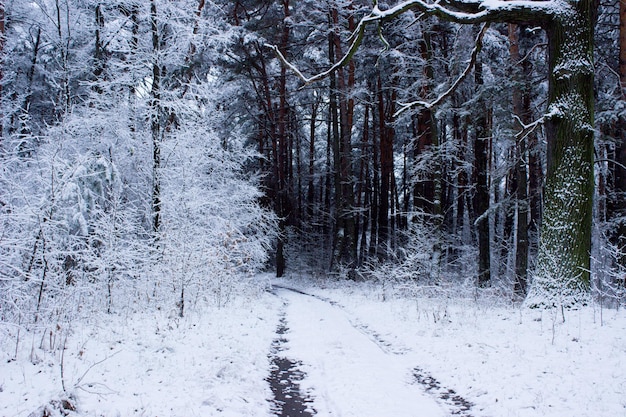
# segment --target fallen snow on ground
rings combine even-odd
[[[179,318],[174,314],[148,310],[132,314],[99,314],[82,323],[74,323],[66,342],[57,340],[67,334],[60,329],[52,329],[52,341],[48,340],[50,331],[33,335],[22,332],[18,358],[8,362],[14,355],[15,339],[0,341],[3,361],[0,365],[0,416],[9,417],[36,415],[41,416],[46,405],[51,416],[61,415],[49,403],[69,396],[77,411],[67,413],[73,416],[127,417],[132,416],[222,416],[237,417],[270,415],[269,399],[271,392],[264,379],[268,377],[269,362],[268,353],[278,321],[278,310],[282,305],[274,296],[267,294],[253,300],[238,300],[224,308],[208,308],[202,313],[189,313],[187,317]],[[59,343],[65,343],[65,350],[59,349]],[[31,361],[31,345],[34,349]]]
[[[277,293],[288,302],[286,317],[288,332],[285,336],[287,349],[283,354],[302,362],[302,370],[307,374],[301,384],[301,391],[309,392],[313,399],[313,406],[320,416],[381,417],[385,416],[402,417],[423,416],[434,417],[445,416],[443,409],[419,387],[411,383],[410,373],[405,358],[388,352],[353,325],[344,311],[318,299],[284,290]]]
[[[127,417],[132,416],[171,417],[206,416],[261,417],[271,415],[271,391],[266,380],[270,374],[272,345],[281,316],[289,329],[280,354],[299,364],[306,374],[299,390],[310,396],[318,416],[351,417],[443,416],[452,414],[451,406],[416,381],[415,368],[436,379],[444,391],[450,389],[474,405],[468,414],[475,417],[626,417],[626,312],[593,307],[565,312],[565,319],[551,312],[508,306],[493,297],[463,297],[458,293],[427,289],[382,287],[377,284],[298,279],[291,277],[274,283],[299,289],[337,303],[331,306],[327,301],[277,288],[271,293],[237,299],[224,308],[198,307],[180,319],[172,312],[148,308],[136,313],[98,314],[58,327],[33,332],[0,326],[0,417],[40,416],[47,405],[50,417],[62,414],[49,403],[69,398],[76,411],[64,410],[67,416]]]
[[[513,417],[626,417],[626,311],[603,309],[595,305],[574,311],[565,311],[565,322],[560,312],[533,310],[500,305],[492,297],[463,298],[449,292],[447,296],[426,297],[413,287],[411,297],[378,285],[362,283],[300,280],[293,278],[278,282],[334,301],[358,324],[365,326],[379,338],[389,343],[391,349],[404,353],[397,357],[407,368],[418,367],[437,379],[441,385],[453,390],[475,405],[470,412],[473,416]]]

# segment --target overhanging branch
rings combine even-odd
[[[283,65],[295,73],[306,85],[323,79],[348,63],[357,51],[363,39],[366,27],[374,22],[379,24],[391,20],[412,9],[418,10],[425,15],[438,17],[442,20],[464,24],[501,22],[517,23],[531,20],[537,22],[546,22],[555,12],[554,1],[549,0],[545,1],[541,0],[536,1],[516,0],[507,1],[499,0],[446,0],[444,5],[441,0],[430,3],[420,0],[410,0],[401,2],[395,6],[383,11],[379,10],[377,2],[368,16],[362,18],[350,37],[352,41],[346,54],[337,62],[328,69],[316,75],[309,77],[305,76],[297,67],[288,61],[284,55],[276,45],[266,44],[268,48],[272,49]]]
[[[282,64],[295,73],[306,85],[318,81],[327,77],[340,68],[348,64],[358,49],[362,41],[367,25],[373,22],[380,21],[380,18],[372,14],[365,17],[360,21],[349,39],[353,39],[346,54],[337,62],[328,69],[311,77],[307,77],[294,65],[288,61],[280,50],[276,45],[266,44],[266,47],[272,49]]]
[[[406,111],[418,107],[422,107],[429,109],[438,105],[451,95],[458,87],[462,82],[470,73],[476,62],[478,54],[482,48],[482,43],[484,35],[490,23],[484,23],[475,41],[475,45],[472,51],[468,64],[463,72],[448,89],[433,101],[429,102],[419,100],[404,104],[400,102],[401,108],[394,114],[394,118]]]
[[[524,139],[536,130],[540,126],[544,123],[546,119],[552,116],[552,115],[548,113],[529,124],[524,124],[521,120],[517,115],[513,115],[513,117],[519,124],[522,128],[515,136],[516,141],[520,141]]]

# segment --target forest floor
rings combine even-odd
[[[509,417],[560,416],[626,417],[626,311],[592,306],[566,313],[525,309],[508,305],[494,297],[464,297],[457,293],[385,287],[372,283],[336,282],[331,280],[291,278],[273,281],[272,290],[254,297],[237,298],[224,308],[193,308],[181,319],[173,311],[150,309],[93,315],[63,327],[29,332],[6,327],[0,329],[0,416],[210,416],[257,417],[283,415],[361,417],[438,416]]]

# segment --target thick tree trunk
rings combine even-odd
[[[372,189],[370,163],[371,153],[367,148],[371,146],[369,142],[370,134],[370,105],[366,103],[365,108],[363,134],[363,148],[364,154],[362,157],[363,171],[364,175],[363,192],[362,221],[360,243],[358,258],[359,266],[367,258],[368,254],[367,238],[371,216]]]
[[[388,241],[390,236],[389,223],[390,198],[391,186],[391,176],[393,173],[393,138],[391,128],[387,123],[385,109],[384,95],[382,89],[382,82],[379,74],[377,82],[379,129],[380,181],[380,186],[378,210],[378,244],[377,253],[379,260],[385,259],[389,245]]]
[[[379,196],[380,192],[380,173],[379,152],[380,134],[379,129],[378,112],[374,111],[372,113],[372,129],[373,127],[372,137],[372,194],[370,215],[371,225],[369,252],[369,257],[375,258],[378,246],[379,204],[380,200]],[[370,84],[370,92],[375,87]]]
[[[369,143],[369,114],[370,106],[366,103],[363,119],[363,126],[361,146],[361,155],[359,159],[359,172],[356,195],[356,210],[359,214],[355,223],[355,235],[360,241],[357,250],[357,266],[362,263],[366,245],[365,245],[369,220],[368,216],[369,202],[368,188],[369,172],[369,153],[368,149]]]
[[[416,117],[416,141],[414,149],[414,158],[424,153],[433,150],[433,142],[437,141],[434,115],[432,109],[423,109]],[[413,206],[416,211],[430,214],[434,213],[435,187],[432,176],[423,180],[415,184],[413,192]],[[427,97],[430,95],[434,81],[434,72],[431,64],[430,64],[432,52],[431,40],[429,32],[425,30],[424,38],[419,44],[419,51],[426,64],[424,68],[424,76],[426,81],[421,89],[420,96]]]
[[[590,257],[594,178],[593,162],[594,136],[594,95],[593,38],[597,4],[592,0],[580,0],[566,3],[570,10],[555,16],[546,28],[549,42],[549,76],[548,111],[546,123],[548,139],[547,175],[544,195],[545,200],[538,257],[531,300],[537,295],[540,303],[551,305],[567,305],[585,300],[588,293],[590,273]]]

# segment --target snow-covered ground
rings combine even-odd
[[[284,349],[280,353],[299,363],[306,375],[300,383],[302,392],[310,396],[318,416],[364,417],[433,416],[451,415],[451,409],[433,390],[424,394],[426,387],[417,382],[416,374],[434,377],[443,390],[454,390],[459,396],[474,404],[468,415],[496,417],[564,416],[626,417],[626,312],[591,307],[565,313],[565,319],[548,311],[528,310],[496,303],[491,297],[477,299],[453,295],[432,297],[414,290],[410,297],[402,297],[400,291],[384,289],[373,284],[288,278],[275,283],[317,295],[319,299],[278,288],[255,298],[236,299],[224,308],[196,308],[182,318],[164,311],[149,309],[136,313],[98,314],[72,325],[72,329],[55,328],[34,333],[20,332],[16,359],[16,329],[0,328],[0,417],[42,415],[46,405],[52,415],[59,415],[59,400],[69,398],[76,411],[64,410],[67,416],[270,416],[272,392],[266,380],[270,373],[272,344],[282,315],[289,330],[284,335]]]
[[[307,375],[301,383],[301,391],[308,392],[313,399],[313,407],[320,416],[389,417],[410,417],[415,416],[442,417],[446,415],[443,409],[419,387],[411,383],[411,368],[407,366],[407,358],[395,354],[372,338],[352,321],[350,316],[341,309],[319,299],[281,289],[277,294],[287,301],[286,323],[289,329],[285,336],[287,349],[282,354],[302,362],[301,368]]]
[[[399,353],[407,369],[418,367],[445,387],[452,390],[475,405],[470,412],[472,416],[515,417],[626,417],[626,311],[602,309],[597,305],[574,311],[565,311],[565,322],[560,312],[534,310],[505,306],[491,297],[465,298],[441,291],[437,297],[414,296],[407,298],[393,295],[400,293],[374,284],[324,281],[291,280],[281,282],[288,286],[335,301],[357,324],[364,325]],[[411,289],[415,295],[421,290]]]
[[[21,335],[20,350],[17,361],[7,361],[14,356],[15,339],[1,341],[2,359],[0,366],[0,417],[30,416],[41,416],[45,405],[53,416],[62,415],[49,403],[70,396],[77,412],[68,412],[69,416],[120,417],[138,416],[163,417],[221,416],[236,417],[269,415],[271,392],[266,382],[269,366],[268,352],[278,323],[278,310],[282,304],[269,293],[254,299],[237,300],[222,309],[210,308],[201,313],[191,312],[184,318],[161,311],[147,311],[126,315],[100,314],[83,323],[75,323],[66,343],[63,358],[57,344],[64,333],[53,328],[53,350],[49,346],[49,334]],[[31,361],[31,345],[36,357]]]

